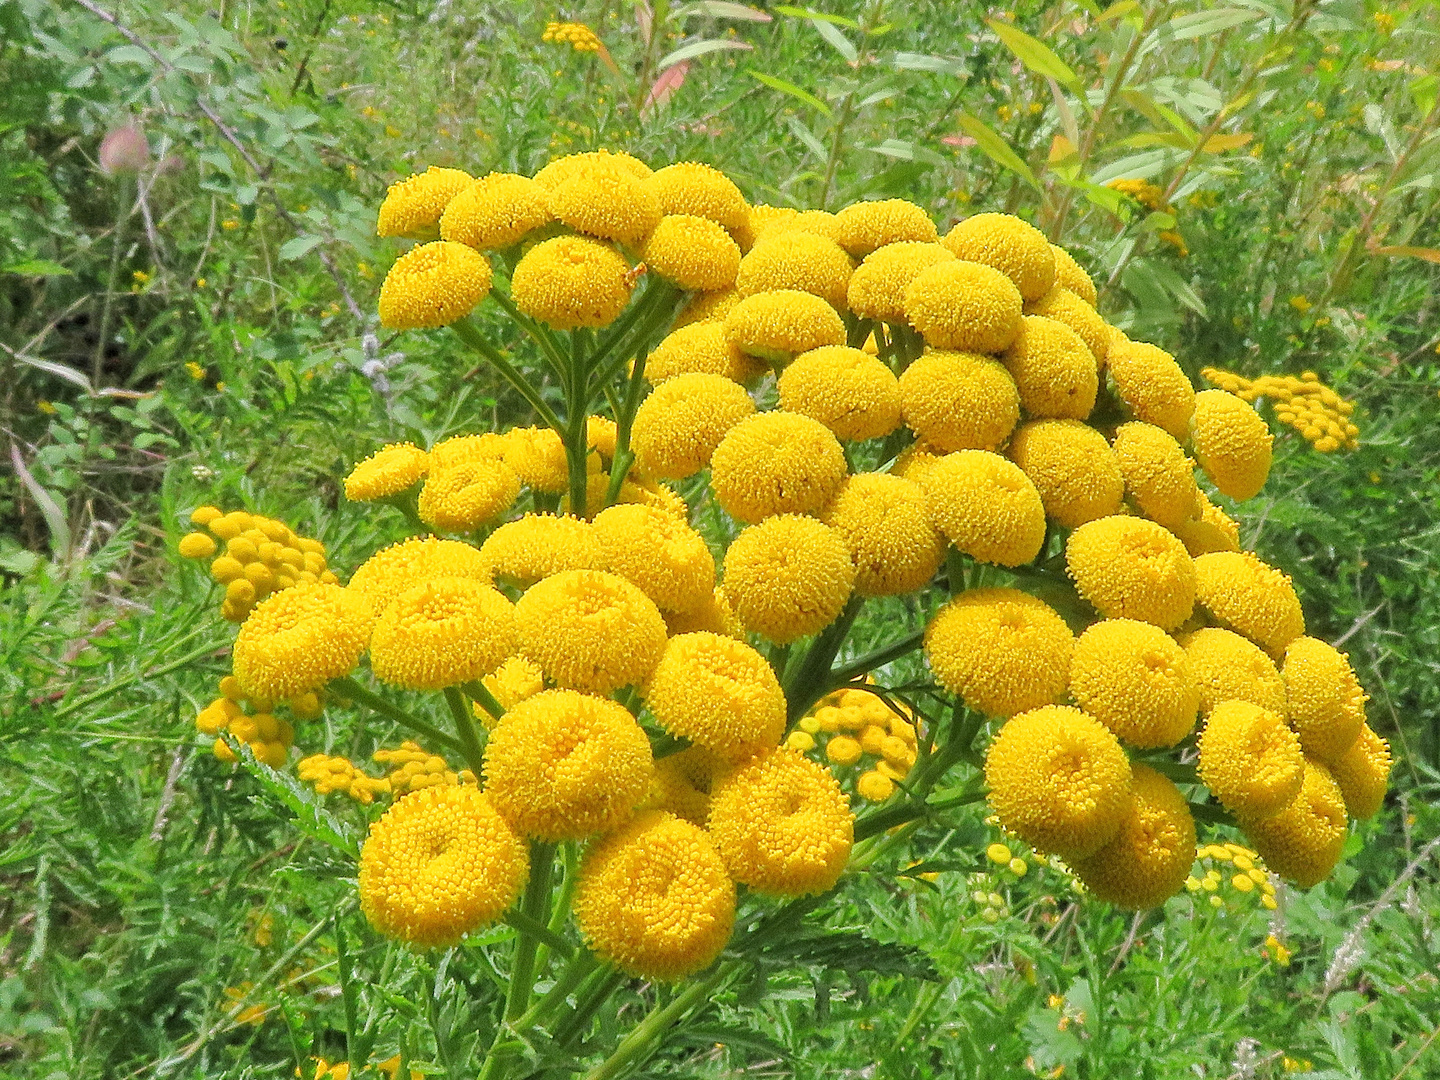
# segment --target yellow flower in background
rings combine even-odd
[[[190,377],[196,381],[203,380],[207,374],[206,369],[194,361],[190,361],[185,364],[185,368]]]
[[[569,44],[575,52],[598,52],[604,47],[595,32],[584,23],[572,22],[556,22],[552,21],[547,23],[541,39],[545,43]]]

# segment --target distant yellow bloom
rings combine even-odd
[[[194,380],[198,381],[204,379],[206,375],[206,369],[194,361],[190,361],[185,364],[185,368],[190,377]]]
[[[548,43],[570,44],[574,52],[599,52],[603,47],[600,40],[593,30],[584,23],[572,22],[556,22],[552,21],[547,24],[541,40]]]

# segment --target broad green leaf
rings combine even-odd
[[[960,127],[975,140],[980,150],[1003,167],[1016,174],[1030,186],[1038,191],[1040,186],[1028,164],[1010,147],[1000,135],[979,119],[967,113],[961,113],[957,119]]]
[[[891,61],[894,66],[902,70],[914,70],[953,74],[962,74],[968,70],[964,61],[956,58],[949,58],[927,54],[907,52],[896,52]]]
[[[1148,179],[1159,173],[1164,167],[1171,155],[1167,150],[1153,150],[1146,153],[1126,156],[1098,170],[1088,178],[1094,183],[1103,184],[1109,180],[1123,177],[1130,178]]]
[[[10,273],[22,276],[62,276],[71,275],[72,271],[60,264],[43,258],[32,258],[13,263],[0,267],[0,273]]]
[[[155,62],[148,52],[136,45],[122,45],[111,49],[105,53],[104,60],[113,63],[132,63],[152,66]]]
[[[1160,146],[1167,146],[1183,150],[1192,149],[1193,143],[1183,135],[1177,132],[1143,132],[1122,140],[1117,145],[1133,148]]]
[[[280,246],[278,256],[281,261],[291,261],[302,257],[323,242],[324,238],[313,234],[305,234],[292,238]]]
[[[1175,40],[1184,40],[1205,37],[1261,18],[1261,12],[1233,7],[1222,7],[1198,12],[1176,16],[1159,28],[1161,34]]]
[[[812,17],[811,21],[817,31],[847,62],[853,65],[858,62],[858,50],[833,24],[825,20]]]
[[[765,85],[788,95],[817,110],[828,118],[832,115],[829,106],[819,98],[798,86],[782,78],[752,69],[747,69],[746,73]]]
[[[986,24],[1027,68],[1037,74],[1051,78],[1070,88],[1078,88],[1079,82],[1075,72],[1048,47],[1037,39],[1009,24],[991,19]]]
[[[845,17],[790,5],[778,5],[770,9],[774,12],[792,17],[823,21],[855,30],[860,29],[860,24],[855,20]]]
[[[944,165],[944,159],[934,152],[909,140],[888,139],[880,143],[863,149],[899,160],[919,161],[932,165]]]
[[[702,39],[681,47],[664,56],[657,64],[656,71],[662,71],[679,62],[717,51],[748,51],[754,49],[750,43],[727,39]]]

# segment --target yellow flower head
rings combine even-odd
[[[713,494],[722,507],[739,521],[754,523],[776,514],[818,512],[831,500],[848,473],[844,453],[834,434],[819,421],[800,414],[778,411],[751,416],[734,424],[715,449],[711,459]]]
[[[548,677],[561,686],[605,695],[622,686],[643,684],[659,659],[666,641],[665,625],[655,604],[636,586],[616,575],[590,570],[564,570],[531,586],[516,604],[517,639],[521,653],[540,665]]]
[[[715,222],[726,228],[741,247],[746,247],[750,238],[748,205],[737,186],[720,171],[709,165],[696,162],[681,162],[659,169],[648,179],[647,184],[665,215],[693,215]]]
[[[903,241],[881,247],[865,255],[863,262],[852,274],[847,289],[847,306],[857,316],[887,323],[904,324],[906,320],[904,303],[906,290],[920,271],[938,263],[955,261],[953,254],[936,242],[917,242]]]
[[[1137,747],[1171,747],[1189,734],[1195,723],[1199,702],[1199,689],[1190,671],[1185,652],[1168,634],[1153,625],[1129,619],[1107,619],[1089,626],[1076,642],[1070,670],[1070,692],[1078,706],[1104,724],[1122,740]]]
[[[735,887],[709,835],[700,827],[657,809],[643,812],[623,828],[597,843],[584,858],[574,899],[575,920],[588,945],[598,955],[636,977],[674,982],[707,968],[725,946],[733,928],[736,905]]]
[[[1114,514],[1120,509],[1124,492],[1124,482],[1118,462],[1103,435],[1079,420],[1069,419],[1034,420],[1020,427],[1010,443],[1009,455],[1036,487],[1048,517],[1070,529],[1096,519]]]
[[[434,690],[476,679],[492,671],[515,650],[514,608],[510,601],[489,585],[467,578],[434,578],[406,592],[391,602],[377,620],[370,644],[371,664],[377,679],[407,689]]]
[[[786,702],[777,679],[768,662],[750,646],[725,636],[702,631],[671,638],[645,689],[646,704],[662,727],[727,761],[739,761],[774,747],[785,730]]]
[[[856,575],[845,541],[839,533],[815,519],[795,514],[780,514],[741,531],[725,554],[724,589],[741,621],[748,629],[782,645],[819,632],[838,616],[849,599]]]
[[[1218,389],[1203,391],[1195,396],[1193,444],[1201,465],[1222,493],[1240,502],[1260,493],[1271,467],[1273,435],[1252,406],[1233,394]]]
[[[621,171],[596,170],[564,180],[549,191],[549,205],[556,218],[576,231],[633,248],[641,246],[660,222],[661,216],[658,204],[644,182]]]
[[[767,365],[743,353],[725,337],[723,318],[680,324],[650,353],[646,361],[644,377],[656,386],[679,375],[695,373],[718,375],[738,383],[749,382],[768,371]]]
[[[672,330],[698,323],[715,321],[723,324],[724,318],[740,299],[738,291],[731,287],[712,292],[695,294],[676,317],[672,325]]]
[[[522,482],[532,488],[553,494],[566,491],[568,483],[568,463],[563,442],[557,432],[548,427],[514,428],[503,437],[503,460],[519,477]]]
[[[514,470],[502,460],[475,460],[447,468],[432,468],[421,491],[418,502],[418,514],[425,523],[440,531],[463,532],[475,529],[507,513],[520,494],[520,480]]]
[[[567,181],[597,172],[616,172],[643,180],[653,175],[648,166],[627,153],[602,149],[594,151],[574,154],[554,159],[535,174],[534,182],[550,193]]]
[[[999,354],[1011,345],[1021,328],[1023,302],[1020,293],[1003,273],[981,263],[958,260],[938,262],[919,271],[905,289],[903,305],[907,320],[933,348]]]
[[[739,247],[722,226],[708,219],[688,214],[674,214],[663,217],[650,235],[643,251],[643,258],[648,268],[663,278],[688,291],[720,291],[735,285],[741,259]]]
[[[741,298],[779,290],[795,290],[818,296],[837,309],[843,310],[852,269],[850,257],[833,241],[809,233],[785,232],[758,242],[741,260],[735,284]]]
[[[1312,637],[1300,636],[1286,647],[1281,673],[1285,686],[1289,722],[1298,734],[1305,753],[1328,762],[1339,760],[1358,738],[1365,723],[1365,695],[1346,656],[1327,643]]]
[[[1190,671],[1199,691],[1201,716],[1207,715],[1222,702],[1238,700],[1248,702],[1283,716],[1287,712],[1285,686],[1273,662],[1262,650],[1238,634],[1220,628],[1208,627],[1180,637],[1179,642],[1185,650]]]
[[[856,792],[868,802],[877,803],[886,801],[894,793],[895,785],[892,778],[879,770],[867,770],[856,779]]]
[[[489,566],[476,549],[462,542],[432,537],[408,539],[379,551],[359,567],[352,576],[348,591],[363,596],[376,611],[382,611],[401,594],[435,577],[466,577],[487,584],[492,580]]]
[[[649,740],[632,715],[619,703],[569,690],[549,690],[517,703],[492,731],[485,749],[485,789],[499,812],[522,836],[550,841],[577,839],[613,828],[623,822],[648,789],[653,767]]]
[[[749,231],[753,241],[757,241],[766,233],[772,230],[784,232],[797,217],[799,213],[796,209],[788,207],[777,207],[764,204],[754,204],[749,207],[748,218]],[[832,233],[828,237],[833,240],[837,237]]]
[[[1053,703],[1063,695],[1071,665],[1073,637],[1064,620],[1044,602],[1012,588],[985,588],[964,591],[940,610],[925,631],[925,650],[928,663],[943,687],[962,698],[967,707],[990,716],[1010,716]]]
[[[522,312],[557,329],[566,330],[582,327],[603,327],[614,321],[628,304],[633,287],[627,262],[613,247],[599,241],[577,236],[561,236],[542,241],[523,255],[512,276],[512,299]]]
[[[743,352],[777,365],[788,363],[796,355],[827,345],[842,346],[846,339],[845,326],[835,309],[820,297],[799,290],[779,290],[748,296],[740,300],[725,316],[724,330],[727,341]]]
[[[1116,836],[1133,806],[1131,765],[1115,736],[1096,720],[1069,706],[1047,705],[1011,718],[998,732],[986,755],[985,772],[991,803],[1003,828],[1040,850],[1073,861],[1093,855]]]
[[[1267,818],[1241,822],[1246,835],[1272,871],[1301,888],[1309,888],[1327,877],[1338,860],[1346,838],[1348,821],[1342,792],[1328,768],[1317,759],[1306,758],[1304,768],[1304,779],[1298,795],[1279,813]]]
[[[847,477],[837,494],[824,511],[823,520],[843,538],[856,569],[855,590],[861,596],[899,595],[916,591],[930,582],[944,557],[945,543],[930,521],[925,491],[915,482],[893,474],[864,473]]]
[[[1077,334],[1085,344],[1098,366],[1103,366],[1112,339],[1109,327],[1091,305],[1068,289],[1058,284],[1038,300],[1025,305],[1024,312],[1027,316],[1042,316],[1064,324]]]
[[[1010,435],[1020,416],[1019,394],[1011,375],[998,362],[977,353],[933,350],[914,360],[900,376],[898,383],[902,412],[907,425],[935,450],[944,453],[960,450],[996,450]]]
[[[488,796],[470,786],[434,786],[399,799],[372,825],[360,858],[359,887],[362,911],[379,932],[420,947],[445,947],[455,944],[466,934],[498,918],[518,896],[529,876],[528,848],[495,811]]]
[[[715,560],[704,539],[686,524],[659,508],[635,504],[618,504],[601,511],[594,519],[592,531],[599,548],[602,568],[635,584],[663,611],[683,611],[699,605],[712,595],[715,584]]]
[[[684,611],[664,613],[668,633],[673,637],[686,633],[706,631],[741,640],[745,639],[745,629],[734,612],[733,607],[722,586],[716,586],[710,595],[695,606]]]
[[[1112,340],[1105,363],[1118,394],[1137,419],[1162,428],[1177,440],[1187,440],[1195,403],[1195,393],[1187,377],[1171,355],[1150,343]]]
[[[1072,292],[1094,309],[1098,304],[1098,294],[1095,286],[1089,275],[1079,264],[1068,251],[1051,243],[1050,248],[1055,260],[1056,279],[1055,284]]]
[[[324,686],[327,681],[351,672],[368,645],[375,614],[365,596],[335,584],[300,584],[276,593],[255,607],[242,626],[233,647],[233,672],[246,696],[270,701],[288,699]]]
[[[413,175],[390,186],[378,214],[376,234],[383,237],[396,236],[422,240],[434,240],[443,213],[450,201],[475,181],[462,170],[432,166],[423,173]]]
[[[692,746],[685,750],[657,759],[649,793],[640,805],[641,810],[662,810],[704,829],[708,820],[711,790],[715,774],[722,766],[722,762],[702,747]]]
[[[410,442],[387,445],[354,467],[343,483],[347,499],[358,502],[371,501],[402,493],[427,475],[429,468],[429,455]]]
[[[1200,512],[1200,518],[1180,523],[1174,531],[1185,544],[1188,551],[1194,557],[1216,551],[1240,551],[1238,524],[1223,511],[1213,504],[1203,490],[1197,488],[1197,495]]]
[[[1194,559],[1197,584],[1196,599],[1216,620],[1249,638],[1274,657],[1281,656],[1286,646],[1305,632],[1304,616],[1289,577],[1247,552],[1214,552]]]
[[[1020,330],[1003,356],[1003,362],[1015,381],[1022,405],[1033,417],[1086,419],[1094,407],[1099,383],[1095,358],[1078,334],[1063,322],[1037,315],[1024,315],[1021,320]]]
[[[464,189],[451,200],[440,220],[440,234],[443,239],[463,243],[479,250],[497,250],[514,246],[532,232],[550,223],[554,218],[546,190],[529,178],[514,174],[492,172]]]
[[[846,797],[827,768],[793,750],[776,749],[731,770],[716,781],[711,800],[709,830],[732,878],[762,893],[787,897],[825,892],[834,886],[848,859],[853,842],[853,819]]]
[[[980,450],[961,450],[943,457],[925,471],[919,482],[926,492],[931,521],[957,549],[979,561],[1014,567],[1034,559],[1042,547],[1046,530],[1044,508],[1036,488],[1020,468],[1000,455]]]
[[[1124,908],[1141,909],[1157,907],[1181,890],[1195,858],[1196,826],[1186,801],[1172,781],[1143,764],[1132,765],[1133,804],[1123,818],[1115,837],[1092,856],[1075,861],[1072,867],[1090,892],[1098,898]]]
[[[709,466],[717,448],[733,428],[754,414],[755,404],[743,387],[719,374],[694,372],[674,376],[655,388],[640,405],[633,421],[631,443],[639,469],[647,476],[682,480]],[[704,329],[708,324],[699,324],[698,329]]]
[[[961,259],[992,267],[1010,279],[1025,300],[1032,301],[1044,296],[1056,282],[1056,261],[1049,242],[1039,230],[1013,215],[998,213],[982,213],[961,221],[944,237],[943,244]]]
[[[1094,520],[1081,526],[1071,534],[1066,547],[1067,568],[1080,594],[1107,618],[1132,618],[1155,624],[1164,630],[1173,630],[1191,616],[1196,596],[1196,566],[1181,542],[1161,526],[1153,522],[1117,515]]]
[[[490,291],[492,278],[490,265],[486,257],[468,246],[448,241],[436,241],[416,246],[396,260],[382,284],[378,304],[380,321],[386,328],[398,330],[434,328],[447,325],[467,315]]]
[[[934,243],[938,241],[938,232],[933,222],[921,207],[904,199],[888,199],[855,203],[841,210],[835,217],[839,244],[854,257],[863,258],[877,249],[900,242]]]
[[[209,558],[215,554],[217,547],[215,540],[209,535],[199,532],[193,532],[182,537],[177,546],[178,553],[182,558],[195,559]]]
[[[224,516],[223,512],[217,507],[206,505],[195,508],[190,515],[190,522],[201,527],[207,527],[216,520]]]
[[[591,523],[571,516],[556,516],[548,514],[526,514],[521,519],[503,524],[488,537],[479,549],[481,564],[496,578],[526,588],[538,581],[561,571],[600,569],[602,560]]]
[[[1285,808],[1300,791],[1306,766],[1299,739],[1278,714],[1244,701],[1225,701],[1212,710],[1198,741],[1198,772],[1201,780],[1221,802],[1239,818],[1253,820],[1272,816]]]
[[[1360,734],[1347,750],[1336,758],[1330,767],[1334,778],[1341,791],[1348,814],[1358,819],[1373,817],[1382,807],[1392,765],[1392,759],[1388,742],[1379,736],[1367,725],[1363,725]]]
[[[862,351],[844,346],[826,346],[800,355],[779,375],[778,388],[781,409],[808,416],[824,424],[841,440],[866,440],[885,436],[899,426],[901,417],[900,399],[896,377],[884,363]]]
[[[769,239],[781,233],[792,232],[800,232],[820,236],[838,243],[839,239],[838,215],[822,210],[806,210],[797,212],[791,212],[789,216],[764,226],[762,231],[757,229],[755,236],[756,243],[762,238]]]
[[[1125,481],[1126,491],[1145,516],[1172,530],[1199,516],[1198,489],[1194,478],[1193,465],[1174,438],[1157,426],[1137,421],[1120,425],[1115,434],[1113,452]]]
[[[520,656],[513,656],[503,661],[492,673],[483,677],[482,684],[496,699],[503,709],[508,710],[520,702],[541,692],[544,688],[543,673],[539,665]],[[491,727],[495,721],[484,710],[477,707],[477,715]]]
[[[449,437],[434,444],[429,453],[430,468],[445,469],[471,462],[503,460],[513,440],[508,436],[490,432],[475,435],[462,435]]]

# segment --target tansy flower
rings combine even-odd
[[[514,440],[508,435],[501,435],[491,431],[475,435],[462,435],[449,437],[434,444],[429,453],[429,464],[431,468],[445,469],[469,462],[503,460]]]
[[[425,476],[429,469],[429,455],[411,442],[386,445],[355,466],[343,482],[347,499],[359,502],[376,500],[398,494],[408,489]]]
[[[869,802],[875,803],[884,802],[894,793],[895,785],[893,778],[878,770],[868,770],[860,775],[856,781],[856,790],[860,797]]]
[[[1074,860],[1072,867],[1090,892],[1098,898],[1131,910],[1158,907],[1182,888],[1195,858],[1196,832],[1194,820],[1184,797],[1170,780],[1143,764],[1132,765],[1133,805],[1123,817],[1115,838],[1088,858]]]
[[[645,244],[643,257],[648,269],[687,291],[719,291],[735,285],[741,258],[740,248],[722,226],[705,218],[686,214],[673,214],[662,217]]]
[[[601,840],[587,853],[580,872],[574,899],[575,920],[588,945],[596,954],[636,977],[674,982],[709,967],[729,940],[735,916],[736,890],[709,835],[698,826],[657,809],[641,813],[621,830]]]
[[[726,316],[740,299],[738,292],[733,288],[726,288],[713,292],[696,294],[676,317],[672,325],[672,331],[696,323],[711,321],[723,322]]]
[[[568,490],[568,461],[564,445],[558,433],[548,427],[514,428],[504,436],[503,460],[527,486],[544,492],[559,493]],[[598,471],[599,462],[592,457],[587,464],[591,473]]]
[[[822,893],[834,886],[848,859],[853,842],[853,815],[836,780],[825,767],[792,750],[776,749],[722,775],[713,786],[709,830],[732,878],[766,895],[793,896]]]
[[[1019,418],[1019,395],[1012,377],[999,363],[977,353],[934,350],[919,357],[906,368],[897,382],[905,424],[934,449],[943,453],[959,450],[995,450],[1008,438]]]
[[[1026,315],[1021,318],[1019,331],[1001,359],[1014,379],[1024,408],[1034,417],[1086,419],[1094,407],[1098,385],[1096,360],[1082,339],[1064,323],[1040,316]]]
[[[1051,243],[1050,249],[1055,259],[1055,285],[1069,290],[1093,308],[1098,305],[1098,293],[1089,275],[1078,263],[1068,251]]]
[[[532,585],[516,604],[517,641],[521,653],[537,663],[557,685],[605,695],[622,686],[642,684],[658,662],[666,641],[665,625],[655,604],[636,586],[615,575],[597,571],[567,569]]]
[[[1285,686],[1289,722],[1298,734],[1304,752],[1328,762],[1339,760],[1359,736],[1365,723],[1365,696],[1345,655],[1328,644],[1313,637],[1300,636],[1286,647],[1281,673]]]
[[[692,746],[656,760],[650,789],[639,809],[664,811],[703,828],[708,821],[711,790],[715,774],[722,766],[722,762],[701,746]]]
[[[930,521],[925,491],[917,483],[892,474],[866,473],[849,476],[824,511],[822,520],[838,533],[848,548],[856,570],[855,591],[862,596],[902,595],[923,588],[935,574],[944,555],[945,543]]]
[[[437,530],[455,532],[472,530],[508,512],[520,493],[520,478],[503,460],[468,462],[444,469],[432,468],[421,491],[418,502],[418,513],[421,520]]]
[[[1199,518],[1180,523],[1174,531],[1186,545],[1187,551],[1194,557],[1216,551],[1240,551],[1238,524],[1223,511],[1213,504],[1203,490],[1197,489],[1197,497],[1200,514]]]
[[[937,462],[943,455],[937,452],[935,448],[923,440],[917,440],[904,450],[893,462],[889,471],[893,474],[919,483],[925,472]]]
[[[1041,549],[1046,533],[1044,509],[1036,488],[1018,466],[999,455],[982,450],[961,450],[941,458],[918,480],[925,491],[932,523],[955,547],[978,561],[1013,567],[1033,560]]]
[[[768,239],[785,232],[800,232],[820,236],[839,243],[839,228],[837,215],[823,210],[803,210],[763,226],[764,238]],[[762,238],[761,232],[757,231],[755,235],[756,243]]]
[[[495,577],[524,588],[561,571],[601,569],[602,557],[591,523],[579,518],[546,514],[526,514],[521,519],[503,524],[488,537],[479,549],[481,564]]]
[[[652,171],[645,164],[627,153],[602,149],[594,151],[574,154],[554,159],[548,163],[535,174],[534,181],[549,193],[567,181],[595,172],[617,172],[642,180],[652,175]]]
[[[485,789],[499,812],[521,836],[551,841],[579,839],[620,825],[648,789],[653,766],[649,740],[632,715],[619,703],[570,690],[549,690],[520,702],[493,728],[485,748]]]
[[[841,613],[852,591],[856,573],[842,535],[817,520],[796,514],[779,514],[741,531],[725,554],[724,589],[743,625],[781,645],[819,632]]]
[[[1048,292],[1055,282],[1056,266],[1051,246],[1043,233],[1014,215],[998,213],[982,213],[961,221],[946,235],[942,243],[960,259],[983,264],[999,271],[1011,280],[1026,301],[1037,300]]]
[[[855,765],[860,759],[863,753],[863,748],[859,741],[849,736],[837,735],[826,742],[826,755],[828,760],[834,764],[846,767]]]
[[[1194,559],[1197,584],[1197,600],[1215,619],[1254,641],[1274,657],[1280,656],[1287,645],[1305,632],[1304,616],[1290,578],[1247,552],[1214,552]]]
[[[1196,396],[1188,378],[1170,354],[1151,344],[1127,341],[1112,341],[1107,355],[1106,366],[1117,392],[1136,418],[1164,429],[1177,440],[1187,440]]]
[[[541,692],[544,688],[542,669],[532,661],[520,656],[512,656],[504,661],[491,673],[483,677],[482,684],[496,699],[502,708],[508,711],[520,702]],[[477,715],[490,727],[496,721],[477,707]]]
[[[1222,493],[1239,501],[1251,498],[1262,489],[1271,465],[1273,436],[1253,407],[1233,394],[1218,389],[1203,391],[1195,396],[1193,442],[1201,465]]]
[[[1300,791],[1306,766],[1299,739],[1279,715],[1246,701],[1225,701],[1212,710],[1198,740],[1198,775],[1220,802],[1240,819],[1254,820],[1269,817],[1283,810]]]
[[[1079,707],[1105,725],[1123,741],[1139,747],[1166,747],[1176,745],[1194,727],[1199,703],[1199,688],[1190,673],[1185,651],[1168,635],[1156,626],[1129,619],[1107,619],[1091,625],[1077,639],[1070,667],[1070,692]]]
[[[809,293],[795,290],[778,290],[748,296],[738,302],[725,316],[724,331],[728,341],[743,352],[777,365],[788,363],[795,355],[828,345],[844,345],[846,337],[844,323],[833,307],[822,299]]]
[[[553,220],[549,197],[544,188],[527,177],[514,174],[492,172],[459,192],[446,207],[439,224],[441,238],[462,243],[480,250],[502,249],[510,247]]]
[[[672,734],[677,735],[727,761],[738,761],[775,746],[785,730],[786,702],[774,672],[763,656],[746,644],[718,634],[699,632],[672,637],[645,687],[645,702],[659,723]]]
[[[749,230],[754,241],[758,241],[769,230],[784,231],[790,222],[797,218],[799,212],[795,208],[771,206],[764,204],[754,204],[749,207],[748,216]],[[835,235],[830,235],[830,239],[836,239]]]
[[[904,324],[906,320],[904,301],[906,289],[922,270],[938,263],[955,261],[954,255],[938,243],[896,242],[874,250],[864,256],[862,264],[852,273],[847,289],[846,305],[857,316],[887,323]]]
[[[1041,316],[1063,323],[1079,336],[1091,353],[1097,365],[1103,366],[1111,340],[1110,328],[1091,305],[1071,291],[1058,284],[1038,300],[1025,305],[1024,312],[1026,316]]]
[[[695,162],[681,162],[659,169],[648,179],[647,186],[657,200],[664,215],[685,214],[705,218],[724,226],[743,249],[750,243],[748,204],[736,185],[718,169],[706,164]]]
[[[598,241],[576,236],[561,236],[540,242],[522,256],[512,275],[511,290],[514,303],[524,313],[557,329],[566,330],[582,327],[603,327],[614,321],[629,303],[632,287],[628,263],[613,247]]]
[[[400,594],[434,577],[466,577],[488,584],[491,578],[489,566],[476,549],[462,542],[431,537],[409,539],[382,549],[360,566],[352,576],[348,590],[365,598],[376,611],[381,611]]]
[[[1067,569],[1080,594],[1105,617],[1138,619],[1171,631],[1184,622],[1193,610],[1196,592],[1196,567],[1180,541],[1157,523],[1121,516],[1109,516],[1086,523],[1072,532],[1066,547]]]
[[[474,182],[473,178],[462,170],[432,166],[423,173],[413,175],[390,186],[378,214],[376,234],[383,237],[396,236],[422,240],[434,240],[443,213],[450,201]]]
[[[207,528],[211,523],[224,515],[217,507],[207,505],[196,508],[190,515],[191,523]]]
[[[778,380],[779,406],[785,411],[806,415],[824,424],[841,440],[866,440],[885,436],[899,426],[901,417],[900,397],[896,377],[880,360],[859,350],[843,346],[827,346],[799,355],[781,374]]]
[[[753,523],[777,514],[819,512],[834,495],[847,474],[845,456],[835,435],[819,421],[799,414],[778,411],[749,416],[730,427],[710,458],[712,491],[719,504],[737,520]]]
[[[742,298],[779,290],[796,290],[820,297],[837,309],[844,310],[852,265],[849,256],[833,241],[808,233],[786,232],[758,242],[741,260],[735,285]]]
[[[377,679],[406,689],[434,690],[480,678],[493,670],[515,650],[514,608],[510,601],[489,585],[467,578],[434,578],[406,592],[391,602],[377,620],[370,644],[371,665]]]
[[[382,284],[378,304],[379,316],[383,326],[397,330],[434,328],[447,325],[467,315],[490,291],[492,277],[490,265],[486,257],[468,246],[447,241],[437,241],[416,246],[396,260]]]
[[[907,320],[933,348],[997,354],[1010,346],[1021,327],[1023,300],[1013,283],[1001,272],[974,262],[957,260],[938,262],[918,272],[905,289],[904,309]]]
[[[193,559],[202,559],[212,557],[217,549],[216,541],[209,535],[199,532],[186,534],[178,543],[177,550],[179,555],[184,558]]]
[[[664,613],[668,633],[672,636],[700,631],[708,631],[740,640],[744,640],[745,632],[722,586],[716,586],[710,595],[695,606],[684,611]]]
[[[1283,716],[1286,712],[1285,686],[1274,664],[1262,650],[1238,634],[1220,628],[1206,627],[1180,637],[1179,642],[1186,651],[1189,667],[1200,694],[1200,714],[1207,715],[1222,702],[1235,700],[1246,701]]]
[[[719,374],[695,372],[676,375],[655,388],[640,405],[632,423],[631,444],[640,470],[647,476],[672,479],[683,479],[709,466],[716,449],[734,427],[755,413],[755,404],[743,387]]]
[[[1359,736],[1330,766],[1333,777],[1340,789],[1349,815],[1358,819],[1373,817],[1382,807],[1392,763],[1388,742],[1379,736],[1367,725],[1363,725]]]
[[[749,382],[769,370],[764,363],[743,353],[726,338],[722,320],[703,321],[680,325],[676,327],[647,357],[644,372],[644,377],[656,386],[681,374],[700,373],[718,375],[738,383]]]
[[[1047,516],[1063,526],[1073,528],[1095,519],[1115,514],[1120,509],[1124,492],[1124,482],[1119,465],[1103,435],[1079,420],[1069,419],[1032,420],[1016,431],[1007,452],[1036,487]]]
[[[1009,716],[1053,703],[1064,693],[1071,664],[1073,637],[1065,622],[1044,602],[1012,588],[987,588],[964,591],[939,611],[925,630],[925,654],[931,668],[944,688],[960,696],[968,707],[990,716]]]
[[[862,258],[879,248],[899,242],[935,243],[938,239],[937,229],[925,211],[914,203],[901,199],[887,199],[855,203],[836,213],[837,238],[841,247],[857,258]]]
[[[396,802],[371,827],[359,861],[359,890],[362,910],[372,925],[382,933],[417,946],[441,948],[456,944],[464,935],[498,918],[519,895],[529,875],[528,849],[495,810],[489,797],[471,786],[429,787]]]
[[[633,248],[641,246],[662,219],[659,205],[643,181],[622,171],[592,171],[563,181],[549,190],[549,205],[556,218],[576,231]]]
[[[1114,435],[1113,452],[1125,481],[1126,491],[1145,516],[1172,530],[1190,520],[1197,518],[1199,513],[1198,492],[1193,473],[1193,465],[1173,437],[1161,428],[1142,422],[1121,424]]]
[[[272,595],[253,610],[241,628],[233,647],[233,672],[247,696],[268,700],[287,699],[323,686],[328,681],[351,672],[368,645],[375,614],[365,596],[332,584],[300,584]]]
[[[1067,706],[1049,705],[1012,717],[995,736],[986,756],[985,777],[990,789],[989,799],[1003,827],[1038,849],[1072,861],[1091,856],[1114,838],[1132,809],[1132,769],[1115,736],[1100,723],[1079,710]]]
[[[686,524],[658,508],[632,504],[618,504],[601,511],[594,517],[592,532],[600,552],[602,568],[635,584],[663,611],[685,610],[698,605],[711,596],[715,585],[715,566],[712,554],[704,539]]]
[[[1306,758],[1303,783],[1296,798],[1279,813],[1264,819],[1241,821],[1245,834],[1272,871],[1301,888],[1309,888],[1327,877],[1338,861],[1347,833],[1347,817],[1342,793],[1328,768],[1317,759]]]

